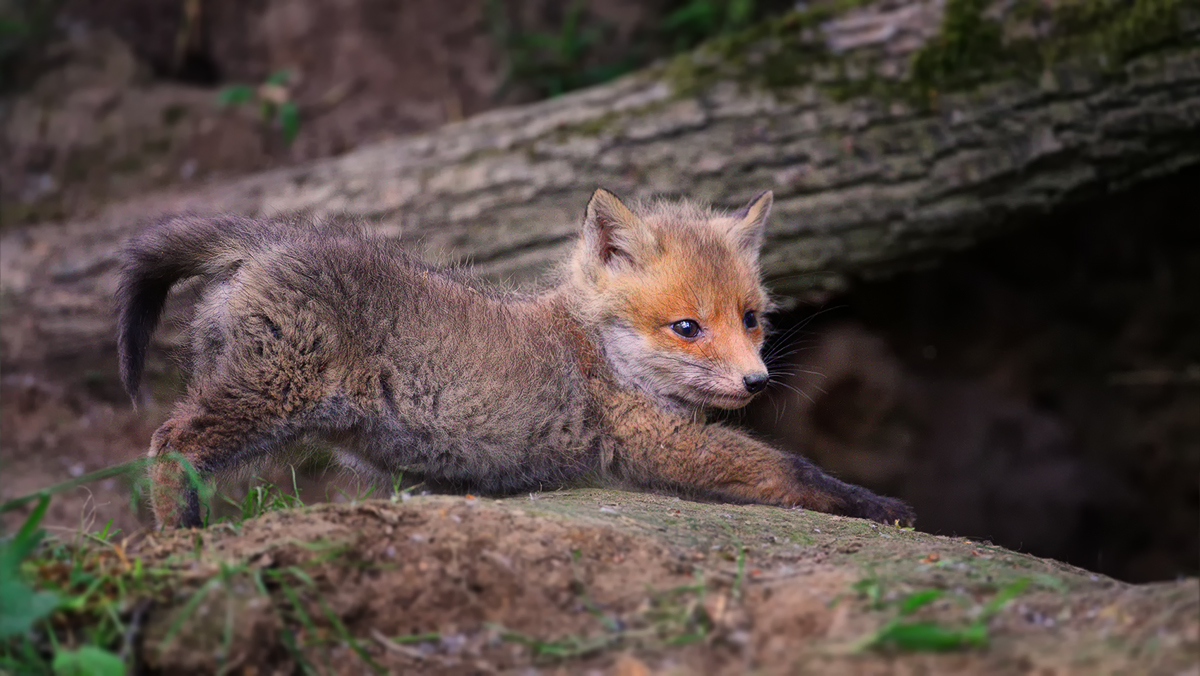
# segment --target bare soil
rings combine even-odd
[[[945,538],[797,510],[692,503],[662,496],[579,489],[496,501],[466,497],[414,497],[276,512],[236,525],[152,535],[126,547],[149,569],[169,571],[175,593],[150,605],[136,646],[150,673],[212,673],[223,666],[238,673],[291,673],[301,658],[322,673],[365,673],[364,654],[390,673],[764,673],[925,673],[1004,674],[1189,673],[1200,656],[1200,587],[1192,580],[1137,587],[969,540]],[[913,617],[949,627],[963,626],[995,592],[1022,577],[1033,583],[989,622],[990,645],[935,654],[855,646],[896,615],[895,602],[915,590],[942,589],[946,594]],[[289,582],[253,584],[254,572],[294,570],[304,571]],[[197,588],[204,594],[198,606],[185,606]],[[301,647],[296,654],[284,647],[289,639]]]

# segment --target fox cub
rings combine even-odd
[[[681,202],[628,209],[617,197],[601,188],[587,204],[581,238],[552,285],[530,296],[492,289],[458,272],[428,266],[383,239],[346,225],[223,217],[170,217],[136,236],[125,252],[118,294],[120,367],[124,385],[132,397],[139,389],[146,349],[172,284],[197,275],[205,284],[189,331],[194,371],[188,393],[152,437],[152,499],[160,527],[201,525],[201,503],[181,458],[203,479],[283,453],[289,442],[308,435],[332,441],[343,462],[384,478],[414,468],[428,481],[463,490],[504,493],[586,483],[628,486],[704,499],[791,506],[894,523],[911,524],[915,516],[905,504],[829,477],[804,458],[775,449],[731,428],[704,422],[704,408],[741,408],[768,385],[769,375],[759,353],[770,303],[760,280],[758,254],[773,195],[765,191],[736,213],[724,214]]]

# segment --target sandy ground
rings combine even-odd
[[[1085,571],[962,539],[945,538],[798,510],[693,503],[660,496],[580,489],[500,500],[455,497],[420,497],[280,511],[246,522],[150,537],[125,547],[142,557],[143,567],[171,582],[145,615],[138,652],[149,668],[162,673],[210,673],[224,666],[241,673],[291,673],[300,659],[320,673],[362,674],[373,661],[381,672],[452,674],[483,673],[712,673],[1183,674],[1194,668],[1200,652],[1200,587],[1192,580],[1156,585],[1126,585]],[[952,629],[967,626],[998,592],[1023,578],[1029,585],[986,622],[987,645],[935,653],[866,646],[913,595],[938,590],[939,598],[904,619]],[[204,589],[200,603],[186,606],[195,589]],[[163,644],[174,625],[179,637]]]

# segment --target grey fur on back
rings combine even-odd
[[[137,391],[149,340],[171,285],[188,276],[203,276],[206,282],[188,335],[195,367],[191,385],[193,399],[202,402],[221,398],[269,402],[257,415],[284,420],[278,439],[313,430],[350,443],[358,463],[385,475],[415,464],[441,479],[495,492],[558,482],[595,468],[599,445],[592,404],[573,349],[563,340],[562,319],[553,301],[480,289],[462,275],[427,266],[388,242],[352,225],[298,221],[179,217],[156,222],[126,249],[118,301],[120,309],[119,340],[122,379],[131,396]],[[270,397],[255,394],[273,387]]]
[[[121,272],[116,297],[118,312],[118,345],[120,374],[127,393],[135,399],[140,385],[148,343],[158,323],[169,291],[177,283],[193,276],[218,274],[241,259],[269,246],[282,229],[300,229],[297,223],[273,222],[227,215],[207,217],[186,214],[161,219],[141,232],[128,243],[121,255]],[[322,226],[312,223],[302,226],[315,233]]]

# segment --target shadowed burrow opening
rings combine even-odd
[[[776,318],[777,337],[766,349],[789,355],[774,364],[775,384],[743,417],[744,422],[781,445],[807,455],[839,477],[909,501],[918,512],[918,530],[987,539],[1001,546],[1061,560],[1128,581],[1164,580],[1200,572],[1200,256],[1198,171],[1192,170],[1123,193],[1100,196],[1050,214],[1023,218],[1003,235],[925,269],[874,280],[855,280],[848,293]]]

